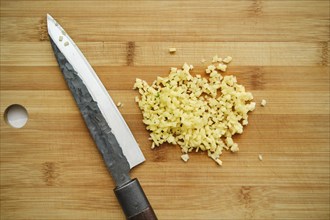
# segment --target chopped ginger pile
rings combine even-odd
[[[208,80],[200,75],[192,76],[190,72],[194,66],[185,63],[181,69],[172,68],[168,77],[159,77],[149,86],[146,81],[137,78],[133,89],[138,89],[141,96],[135,98],[143,114],[143,121],[146,125],[147,130],[149,130],[153,148],[166,142],[172,144],[177,144],[182,148],[183,158],[184,162],[188,160],[188,153],[194,150],[197,152],[200,150],[208,152],[208,156],[220,165],[223,165],[219,157],[224,149],[234,152],[239,151],[238,144],[233,141],[232,136],[237,133],[240,134],[243,132],[243,126],[248,124],[248,112],[255,109],[256,103],[252,101],[253,97],[250,92],[246,92],[244,86],[238,84],[235,76],[229,75],[223,77],[218,71],[226,72],[227,64],[233,59],[230,57],[223,59],[216,57],[212,60],[219,63],[217,66],[212,64],[205,70],[209,76]]]

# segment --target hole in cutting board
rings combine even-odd
[[[27,123],[28,119],[28,113],[24,106],[18,104],[14,104],[7,107],[7,108],[4,113],[5,120],[7,123],[8,124],[14,128],[21,128]]]

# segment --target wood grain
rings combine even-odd
[[[143,41],[149,43],[150,41],[173,42],[181,41],[186,42],[217,41],[244,41],[261,42],[296,41],[321,42],[328,41],[329,32],[328,25],[328,14],[329,2],[325,0],[307,0],[298,1],[294,0],[268,1],[255,0],[237,1],[233,0],[219,1],[197,1],[115,1],[110,3],[106,1],[79,1],[78,5],[76,1],[3,1],[1,12],[4,18],[0,24],[10,31],[1,35],[4,39],[12,41],[38,41],[36,27],[44,17],[45,12],[50,13],[57,18],[60,23],[65,23],[70,35],[76,42],[83,41],[91,42],[114,41]],[[77,29],[77,22],[82,28]],[[23,28],[14,28],[18,26]]]
[[[173,43],[165,42],[135,42],[134,60],[127,55],[131,53],[129,49],[131,42],[81,42],[77,44],[84,53],[92,66],[125,66],[129,63],[135,66],[162,66],[181,65],[186,62],[199,64],[203,58],[210,60],[213,55],[218,54],[222,57],[230,55],[236,58],[231,65],[240,66],[328,66],[328,43],[310,42],[206,42],[198,42],[194,43],[184,42],[177,42]],[[56,66],[56,61],[53,57],[51,48],[48,48],[49,42],[45,41],[41,42],[31,42],[27,43],[17,42],[7,42],[1,46],[1,57],[0,64],[6,66]],[[175,44],[177,51],[175,56],[169,56],[168,49]],[[42,63],[39,62],[42,58]]]
[[[159,219],[261,219],[330,219],[329,176],[330,169],[329,128],[329,5],[329,0],[254,0],[238,1],[234,0],[214,1],[109,1],[69,0],[49,1],[21,0],[15,1],[1,0],[0,15],[1,32],[0,57],[0,186],[0,219],[12,220],[29,219],[33,220],[62,219],[125,219],[113,192],[114,184],[108,173],[60,72],[47,37],[45,22],[45,13],[50,13],[68,32],[93,66],[113,99],[124,104],[120,110],[139,144],[146,158],[145,162],[132,170],[131,175],[138,178]],[[150,83],[158,76],[166,76],[172,66],[179,67],[185,62],[195,65],[192,74],[206,75],[202,72],[215,54],[222,56],[230,55],[234,58],[226,74],[234,74],[240,83],[253,93],[256,102],[267,99],[267,107],[259,106],[249,117],[249,125],[244,128],[244,133],[234,137],[240,147],[240,153],[223,152],[223,166],[219,167],[202,152],[191,153],[189,163],[183,163],[180,158],[180,147],[167,145],[151,150],[147,132],[142,122],[142,115],[133,99],[139,93],[132,89],[135,79],[140,78]],[[25,106],[29,115],[28,123],[21,129],[13,129],[4,121],[4,113],[7,107],[15,103]],[[172,55],[168,53],[168,47],[177,47],[177,52]],[[258,159],[259,153],[263,155],[263,162]],[[205,63],[200,62],[204,57]]]

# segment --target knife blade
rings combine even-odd
[[[120,204],[127,219],[157,219],[155,214],[138,180],[130,178],[129,173],[130,169],[144,161],[145,159],[133,135],[107,91],[91,66],[80,50],[74,42],[54,18],[47,14],[47,24],[49,37],[56,59],[71,92],[77,104],[82,116],[97,147],[102,156],[106,166],[114,181],[116,186],[114,192]]]

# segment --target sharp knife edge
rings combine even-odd
[[[136,178],[131,180],[129,176],[129,171],[132,166],[129,162],[133,159],[135,165],[145,160],[142,153],[127,125],[106,90],[90,65],[79,49],[54,19],[49,15],[47,15],[47,21],[49,34],[54,53],[62,72],[90,132],[99,150],[102,155],[106,165],[114,180],[117,186],[114,190],[116,196],[128,220],[158,220],[139,182]],[[125,147],[134,147],[133,153],[137,152],[141,154],[130,154],[131,158],[127,158],[124,151]],[[127,146],[127,139],[131,139],[137,145],[131,146]],[[124,136],[116,136],[114,131],[117,131],[122,128],[118,134]],[[63,36],[63,41],[59,41],[59,36]],[[68,45],[63,44],[67,41]],[[109,126],[112,125],[113,129]]]
[[[79,76],[87,87],[94,100],[97,102],[100,109],[107,122],[110,127],[115,125],[116,129],[112,130],[122,149],[129,163],[131,168],[143,162],[145,159],[134,137],[110,96],[95,72],[78,47],[61,26],[47,13],[47,21],[48,33],[57,47],[75,69]],[[64,42],[68,41],[70,45],[64,46]],[[63,40],[59,41],[59,36],[63,36]],[[79,57],[79,59],[74,59],[75,57]]]

